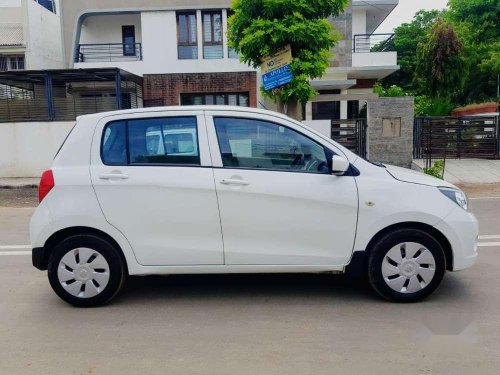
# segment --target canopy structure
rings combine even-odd
[[[143,99],[142,78],[117,68],[97,69],[41,70],[0,72],[0,122],[41,121],[68,121],[75,120],[77,116],[120,109],[138,108],[143,106]]]

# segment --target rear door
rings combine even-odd
[[[223,248],[219,214],[204,117],[201,112],[178,111],[161,113],[154,117],[150,114],[139,114],[131,117],[117,116],[109,117],[99,123],[94,138],[92,150],[91,178],[102,210],[108,222],[122,232],[130,242],[139,263],[143,265],[223,265]]]
[[[226,264],[245,265],[346,265],[352,254],[357,223],[358,199],[356,184],[353,176],[335,176],[330,173],[329,162],[336,150],[323,145],[320,138],[300,126],[281,118],[267,115],[257,115],[243,112],[216,111],[208,113],[207,122],[214,169],[214,174],[221,216]]]

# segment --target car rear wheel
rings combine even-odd
[[[117,249],[109,242],[99,237],[92,235],[75,235],[64,240],[57,245],[51,255],[48,266],[48,275],[49,281],[56,294],[65,301],[75,306],[82,307],[92,307],[101,305],[111,300],[120,290],[124,283],[126,275],[124,263]]]
[[[388,234],[375,243],[370,252],[368,259],[368,275],[369,281],[374,290],[387,300],[398,302],[416,302],[425,298],[435,291],[442,281],[446,267],[444,252],[439,242],[425,231],[418,229],[399,229]]]

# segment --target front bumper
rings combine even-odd
[[[435,227],[445,235],[450,243],[453,254],[453,259],[452,270],[455,271],[463,270],[472,266],[476,261],[478,255],[477,248],[477,243],[479,231],[478,221],[472,213],[466,211],[459,207],[457,207]]]

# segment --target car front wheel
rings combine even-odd
[[[106,240],[92,235],[75,235],[64,240],[55,247],[51,255],[48,266],[48,276],[50,284],[57,295],[65,301],[75,306],[82,307],[92,307],[101,305],[111,300],[120,290],[124,284],[126,273],[124,263],[116,248]]]
[[[375,243],[370,252],[368,259],[368,277],[371,285],[375,291],[387,300],[398,302],[416,302],[425,298],[435,291],[442,281],[446,267],[444,252],[440,243],[428,233],[419,229],[399,229],[388,234]]]

